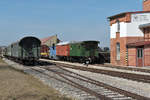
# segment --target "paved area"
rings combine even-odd
[[[59,94],[59,92],[45,85],[40,81],[38,79],[31,77],[33,76],[28,75],[21,71],[14,69],[6,64],[1,60],[0,61],[0,100],[72,100],[67,98],[66,97]]]

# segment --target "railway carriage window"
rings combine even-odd
[[[81,48],[80,44],[79,46],[79,50]]]
[[[120,60],[120,43],[117,43],[116,46],[116,59],[119,60]]]
[[[33,44],[32,47],[33,48],[36,46]]]

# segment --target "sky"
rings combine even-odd
[[[42,38],[58,34],[58,38],[63,41],[74,41],[91,40],[95,40],[100,41],[100,46],[105,47],[103,46],[108,46],[109,48],[110,42],[110,35],[109,22],[107,19],[107,17],[124,12],[133,11],[137,11],[142,10],[142,0],[0,0],[0,45],[6,45],[6,46],[26,36],[34,36],[40,38]]]

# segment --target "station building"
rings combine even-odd
[[[111,16],[107,18],[110,20],[110,37],[111,59],[111,63],[112,65],[127,66],[140,66],[138,67],[146,66],[150,66],[150,0],[143,0],[143,11],[130,12],[126,12]]]
[[[55,36],[52,36],[40,39],[41,40],[41,44],[44,45],[48,46],[49,47],[53,47],[51,46],[55,45],[61,41],[58,39],[57,35],[53,35]]]

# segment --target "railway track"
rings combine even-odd
[[[112,68],[116,69],[125,70],[133,71],[140,72],[150,73],[150,69],[143,68],[129,67],[116,66],[108,65],[98,64],[94,64],[94,66],[100,67],[104,68],[104,67],[108,68]],[[59,63],[53,62],[51,62],[57,64]],[[43,62],[45,59],[42,59]],[[46,61],[48,61],[47,58]],[[67,64],[66,63],[66,65],[67,65]],[[69,65],[69,64],[68,63],[68,65]]]
[[[90,72],[103,74],[108,75],[115,77],[118,77],[127,79],[140,82],[146,83],[150,83],[150,75],[144,75],[132,73],[121,72],[117,71],[109,70],[101,69],[97,69],[84,67],[73,65],[66,64],[54,63],[58,66],[61,66],[66,68],[77,69],[75,70],[89,71]]]
[[[150,69],[146,69],[138,68],[134,67],[136,68],[130,67],[124,67],[118,66],[106,65],[98,64],[94,64],[99,67],[104,67],[111,68],[120,69],[132,71],[143,72],[150,73]]]
[[[38,68],[32,68],[32,70],[33,70],[40,73],[45,75],[58,81],[63,83],[68,84],[73,87],[78,89],[79,90],[75,90],[79,96],[83,99],[80,100],[149,100],[150,98],[145,98],[147,97],[140,96],[136,94],[116,88],[100,82],[89,78],[78,74],[61,67],[59,66],[61,65],[57,65],[54,67],[41,67],[37,69]],[[53,72],[53,76],[52,74]],[[49,72],[46,72],[47,71]]]

